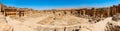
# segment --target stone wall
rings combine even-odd
[[[26,8],[14,8],[14,7],[10,9],[11,8],[9,7],[1,6],[1,11],[2,13],[3,11],[4,15],[8,15],[9,16],[9,14],[10,14],[14,16],[14,15],[23,16],[27,16],[31,15],[35,13],[42,13],[40,14],[49,13],[54,14],[59,16],[69,14],[77,16],[81,16],[81,15],[85,16],[85,15],[93,17],[107,17],[112,16],[118,13],[120,13],[120,3],[118,6],[114,6],[106,8],[93,8],[89,9],[85,8],[81,9],[68,9],[70,10],[66,9],[67,10],[63,9],[65,10],[59,10],[55,9],[51,10],[37,10],[39,11],[35,10],[34,10]],[[9,12],[13,11],[12,9],[18,9],[16,11],[14,10],[14,12],[15,13],[10,13],[8,14],[7,12]],[[6,9],[8,9],[10,10],[6,11]],[[6,13],[4,13],[4,12],[5,12]]]

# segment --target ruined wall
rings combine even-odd
[[[72,9],[66,10],[68,9],[64,10],[55,10],[57,9],[51,10],[40,10],[38,11],[26,8],[11,8],[3,6],[0,6],[1,8],[0,7],[1,11],[2,12],[5,14],[3,15],[9,15],[7,16],[12,15],[25,16],[27,16],[38,13],[42,14],[49,13],[54,14],[58,16],[60,16],[68,14],[78,16],[78,17],[82,15],[84,16],[88,15],[86,16],[97,17],[107,17],[112,16],[118,13],[120,13],[120,5],[116,6],[114,6],[107,8],[96,8],[86,9],[88,8],[80,9]],[[16,9],[17,10],[12,10],[12,9]],[[11,12],[13,13],[8,13]],[[8,9],[10,10],[7,10]]]

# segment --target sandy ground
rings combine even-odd
[[[60,20],[59,19],[58,20],[52,20],[48,14],[47,16],[42,16],[42,17],[29,17],[29,18],[24,18],[24,19],[22,18],[23,20],[25,20],[25,21],[23,21],[19,19],[14,19],[14,18],[6,17],[7,20],[9,25],[10,24],[13,27],[13,31],[46,31],[47,30],[47,31],[50,31],[51,30],[51,31],[54,31],[55,29],[59,31],[64,31],[64,27],[66,27],[66,31],[71,31],[75,29],[80,29],[80,31],[105,31],[106,28],[105,28],[108,22],[111,22],[112,20],[111,21],[112,17],[109,17],[101,21],[93,24],[91,24],[91,23],[87,22],[88,20],[84,18],[80,18],[78,19],[78,17],[74,17],[74,16],[72,16],[70,17],[69,15],[68,17],[60,18]],[[78,28],[77,26],[81,26],[81,28]],[[65,20],[65,18],[70,18]],[[48,21],[47,19],[49,19]],[[70,20],[71,18],[72,20]],[[71,23],[70,21],[72,21]],[[42,22],[44,22],[43,24]],[[118,24],[119,22],[117,23]],[[74,18],[76,18],[74,19]],[[53,22],[51,23],[51,22]],[[53,25],[53,24],[55,24]],[[42,19],[41,18],[42,18]],[[73,19],[72,18],[73,18]],[[72,20],[73,20],[73,21]],[[81,22],[80,21],[81,21]],[[76,23],[77,22],[77,23]],[[70,28],[71,27],[71,28]],[[68,29],[68,30],[67,30]]]
[[[93,23],[88,22],[89,20],[90,19],[77,17],[70,15],[65,16],[61,16],[57,17],[59,16],[50,15],[46,14],[48,15],[43,14],[45,15],[41,15],[37,16],[39,15],[24,17],[11,17],[7,16],[9,17],[0,16],[0,31],[74,31],[72,30],[77,31],[106,31],[104,30],[108,28],[105,27],[108,25],[108,22],[114,24],[115,25],[119,25],[120,27],[120,21],[117,22],[113,21],[112,22],[112,17],[105,18],[104,20],[100,20],[99,22]]]
[[[0,12],[0,31],[12,31],[12,27],[8,24],[4,16],[3,15],[2,16]]]

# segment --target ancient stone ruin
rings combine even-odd
[[[27,16],[25,15],[31,11],[33,11],[30,13],[35,13],[33,12],[38,13],[36,12],[41,13],[48,13],[49,12],[54,14],[58,12],[61,12],[57,14],[62,15],[71,14],[76,16],[85,15],[83,16],[87,15],[93,17],[107,17],[112,16],[118,13],[120,13],[120,9],[118,8],[120,8],[120,4],[116,6],[109,7],[103,8],[93,8],[87,9],[89,8],[76,9],[67,9],[61,10],[63,9],[59,9],[45,10],[34,10],[26,8],[20,8],[8,7],[1,4],[1,8],[0,8],[2,13],[6,16]]]
[[[110,7],[100,8],[81,8],[77,9],[79,8],[65,9],[59,9],[43,10],[35,10],[27,8],[18,8],[6,6],[2,4],[0,4],[0,31],[120,31],[120,3],[119,5],[115,5]]]

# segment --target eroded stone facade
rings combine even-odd
[[[12,16],[10,15],[15,16],[26,16],[28,14],[33,13],[31,14],[38,13],[42,13],[40,14],[45,13],[50,13],[55,14],[60,16],[63,15],[69,14],[77,16],[84,15],[85,16],[86,15],[94,17],[107,17],[112,16],[118,13],[120,13],[120,5],[114,6],[103,8],[93,8],[89,9],[85,8],[81,9],[69,9],[59,10],[55,9],[49,10],[38,10],[36,11],[31,9],[25,8],[17,8],[11,7],[7,7],[1,4],[1,7],[0,8],[2,13],[6,16]]]

